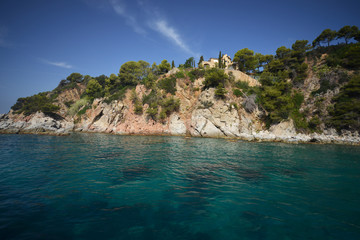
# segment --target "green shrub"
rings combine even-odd
[[[71,106],[68,111],[68,114],[71,116],[73,116],[78,113],[80,109],[89,104],[89,99],[85,98],[81,98],[83,99],[80,99],[73,104]]]
[[[164,109],[162,109],[159,115],[159,118],[162,120],[166,119],[167,115],[166,110]]]
[[[166,114],[166,115],[170,115],[172,112],[177,111],[179,110],[180,104],[180,100],[173,97],[168,97],[170,98],[163,99],[161,103],[162,109]]]
[[[360,75],[354,75],[348,83],[341,88],[339,94],[333,98],[334,105],[332,110],[329,112],[330,118],[327,122],[327,126],[334,127],[339,131],[342,129],[352,130],[356,131],[360,131]]]
[[[52,101],[56,101],[57,96],[58,98],[58,93],[54,92],[51,94],[50,95],[50,100]]]
[[[135,106],[134,110],[135,114],[141,115],[143,112],[143,106],[139,103],[141,102],[137,102],[135,105]]]
[[[150,106],[151,103],[157,102],[159,97],[156,91],[157,90],[152,89],[154,90],[150,90],[152,91],[147,95],[144,94],[142,100],[142,104],[145,105],[143,104],[148,104]]]
[[[291,85],[284,80],[280,81],[271,86],[265,86],[260,89],[258,97],[259,104],[268,112],[266,119],[266,123],[268,127],[272,124],[280,123],[284,119],[288,118],[290,113],[294,110],[294,104],[292,100],[291,91]]]
[[[229,108],[230,112],[233,108],[237,110],[238,110],[238,106],[237,103],[233,102],[231,102]]]
[[[177,78],[181,78],[179,79],[184,78],[185,78],[185,75],[183,71],[177,71],[179,72],[175,73],[175,77]]]
[[[233,93],[236,97],[243,97],[243,92],[242,94],[241,90],[237,89],[235,89],[234,88]]]
[[[226,95],[227,92],[222,83],[220,83],[217,87],[215,91],[215,96],[219,98],[224,99]]]
[[[294,108],[296,109],[300,109],[302,102],[303,104],[304,99],[304,95],[300,92],[294,92],[292,100],[294,104]]]
[[[159,79],[158,86],[159,88],[163,89],[168,93],[172,93],[170,94],[174,95],[176,91],[176,78],[172,76],[168,78],[164,78],[160,80]]]
[[[216,87],[221,83],[223,87],[224,86],[227,79],[228,79],[228,75],[225,73],[223,69],[214,68],[210,68],[212,69],[207,70],[205,74],[205,80],[203,83],[205,88]]]
[[[319,89],[312,92],[311,95],[313,96],[317,94],[320,94],[325,93],[329,90],[331,90],[335,89],[338,85],[349,81],[349,77],[346,71],[343,70],[339,68],[331,68],[325,65],[324,65],[317,69],[318,78],[319,76],[320,80],[320,87]]]
[[[129,88],[132,88],[128,86],[125,87],[117,91],[104,100],[105,103],[109,104],[113,101],[118,100],[123,100],[125,96],[126,92]]]
[[[91,106],[87,105],[81,109],[77,114],[79,116],[80,116],[86,113],[87,110],[91,108]]]
[[[214,103],[210,101],[201,101],[202,107],[201,108],[207,109],[213,106]]]
[[[157,103],[154,103],[150,104],[150,105],[146,112],[148,115],[148,116],[154,120],[158,119],[157,118],[158,111],[158,107]]]
[[[229,82],[233,84],[235,81],[235,77],[233,73],[234,72],[229,72],[228,75]]]
[[[326,52],[327,54],[328,52],[328,56],[326,59],[326,63],[327,65],[332,67],[341,66],[345,68],[352,69],[359,69],[360,67],[360,43],[355,43],[357,44],[340,45],[336,46],[332,46],[329,48],[325,48]]]
[[[74,105],[74,101],[70,100],[71,101],[67,101],[64,103],[66,107],[70,108],[73,103]]]
[[[130,100],[134,103],[136,103],[138,101],[138,97],[136,93],[136,91],[134,88],[131,93]]]
[[[194,76],[194,79],[196,79],[204,77],[205,73],[205,70],[203,69],[195,69],[193,70],[192,70],[188,73],[193,76]]]
[[[11,107],[14,112],[15,110],[15,113],[25,113],[23,114],[28,115],[38,112],[36,111],[40,111],[44,113],[52,113],[57,111],[60,109],[59,106],[54,105],[52,100],[51,99],[47,97],[47,93],[40,93],[29,97],[16,99],[18,101]]]
[[[187,76],[189,77],[191,82],[194,82],[196,78],[196,76],[192,74],[191,70],[190,72],[187,72]]]
[[[308,128],[308,124],[307,122],[304,114],[299,112],[298,110],[293,110],[291,114],[290,115],[291,119],[293,119],[294,123],[294,125],[297,131],[303,132],[307,132]]]
[[[102,85],[95,79],[91,79],[88,83],[87,85],[86,92],[89,97],[93,99],[102,97],[104,94]]]
[[[315,132],[319,131],[319,126],[321,123],[321,122],[318,116],[313,116],[315,117],[312,117],[308,123],[308,125],[309,129],[313,132]]]
[[[244,89],[242,90],[247,91],[250,87],[249,88],[249,83],[244,81],[237,81],[236,83],[235,81],[235,86],[240,89]]]

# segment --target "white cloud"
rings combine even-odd
[[[115,12],[120,16],[122,16],[125,20],[127,25],[129,25],[135,32],[139,34],[144,35],[146,34],[146,32],[138,23],[135,17],[126,11],[126,9],[125,4],[121,1],[115,0],[111,0],[110,3]]]
[[[133,31],[143,36],[148,38],[147,31],[149,27],[153,30],[165,37],[182,50],[189,54],[194,56],[198,56],[199,54],[194,53],[187,45],[181,36],[175,28],[168,23],[162,15],[160,10],[153,4],[146,0],[136,0],[138,7],[131,12],[127,6],[125,0],[107,0],[106,3],[108,3],[112,9],[117,15],[122,17],[125,21],[127,25],[131,27]],[[82,0],[87,4],[92,6],[96,5],[95,3],[104,1],[106,0]],[[134,13],[134,11],[140,14],[137,10],[140,10],[142,14],[140,19]],[[103,3],[101,6],[105,5]]]
[[[181,37],[173,27],[169,26],[169,25],[165,20],[161,19],[162,20],[157,20],[155,21],[151,24],[150,25],[153,29],[157,31],[166,37],[175,44],[188,53],[193,54],[194,54],[185,43],[182,39]]]
[[[42,61],[47,64],[59,67],[64,68],[70,69],[74,67],[73,66],[68,64],[65,62],[55,62],[43,59]]]

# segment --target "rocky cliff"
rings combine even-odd
[[[226,94],[221,99],[216,96],[214,88],[203,88],[204,78],[200,77],[192,82],[186,77],[176,80],[176,91],[174,97],[179,99],[180,105],[177,111],[172,112],[161,119],[155,119],[145,113],[150,107],[148,103],[144,104],[141,114],[135,111],[136,107],[132,95],[136,95],[139,100],[152,91],[139,83],[134,90],[127,90],[123,99],[109,102],[102,98],[95,98],[88,107],[81,107],[82,114],[69,115],[70,107],[69,102],[74,103],[79,100],[85,90],[84,86],[80,84],[76,87],[61,92],[56,98],[56,105],[60,107],[56,114],[46,114],[39,112],[30,115],[18,114],[11,110],[8,114],[0,116],[0,133],[30,133],[63,135],[72,132],[99,132],[117,134],[168,135],[203,137],[233,138],[254,141],[312,142],[359,144],[360,140],[357,132],[343,131],[340,135],[333,129],[326,129],[321,133],[303,134],[297,133],[292,120],[285,121],[267,128],[261,118],[264,112],[255,101],[255,95],[235,96],[230,86],[225,86]],[[228,70],[234,81],[247,82],[249,86],[259,86],[258,81],[241,72]],[[305,82],[304,87],[307,93],[317,88],[319,79],[311,72]],[[163,77],[168,77],[177,72],[174,70]],[[172,95],[164,93],[166,98]],[[304,97],[309,100],[309,93]]]

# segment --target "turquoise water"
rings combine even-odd
[[[0,239],[360,239],[360,147],[329,145],[295,145],[272,143],[231,142],[221,139],[182,138],[178,137],[117,136],[101,134],[74,134],[64,137],[25,135],[0,135]]]

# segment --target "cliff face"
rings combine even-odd
[[[102,132],[120,134],[159,134],[200,136],[205,137],[238,137],[243,133],[249,133],[261,130],[263,126],[257,118],[260,112],[258,110],[251,114],[247,113],[242,107],[238,108],[231,104],[243,100],[232,95],[230,90],[225,99],[219,99],[215,97],[215,90],[212,88],[201,91],[203,78],[199,78],[194,83],[194,88],[186,87],[185,80],[180,79],[177,81],[175,97],[180,100],[180,107],[179,111],[173,113],[164,120],[154,120],[146,114],[136,114],[134,109],[135,107],[131,99],[131,91],[128,91],[123,101],[114,101],[108,104],[101,99],[96,99],[91,106],[75,125],[75,131],[98,132]],[[138,85],[135,90],[136,94],[140,99],[150,91],[142,85]],[[258,84],[256,80],[251,78],[244,74],[247,78],[243,81],[251,80],[250,85],[254,85]],[[150,106],[145,103],[143,111],[145,113]]]
[[[225,86],[227,92],[224,98],[215,97],[215,88],[202,89],[204,78],[198,78],[192,83],[192,87],[188,87],[188,79],[177,79],[175,97],[181,102],[178,111],[173,112],[162,119],[153,120],[146,112],[150,105],[144,104],[142,113],[136,113],[134,102],[131,95],[133,94],[131,90],[127,91],[123,100],[115,100],[107,103],[104,98],[95,99],[89,107],[83,109],[84,114],[69,115],[68,102],[77,102],[85,89],[84,85],[65,90],[58,95],[56,103],[60,108],[57,114],[49,115],[39,112],[26,116],[22,114],[16,114],[12,111],[0,117],[0,133],[30,133],[63,135],[72,131],[79,132],[100,132],[118,134],[169,135],[205,137],[220,137],[237,138],[245,140],[297,142],[318,142],[359,144],[360,140],[358,134],[345,131],[339,136],[334,129],[327,130],[321,134],[315,133],[307,135],[296,132],[292,121],[284,121],[267,129],[261,118],[264,113],[255,102],[255,96],[236,97],[229,86]],[[319,87],[319,80],[313,72],[309,72],[304,84],[305,100],[311,106],[310,92]],[[241,72],[231,71],[236,81],[245,81],[251,86],[259,85],[258,81]],[[138,85],[135,89],[135,93],[140,100],[151,91],[143,85]],[[333,95],[331,91],[324,94]]]

